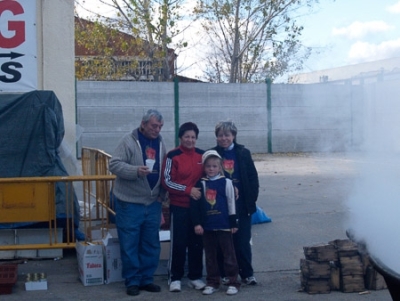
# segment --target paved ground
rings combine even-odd
[[[162,286],[163,291],[159,294],[143,292],[137,297],[126,296],[123,282],[85,288],[78,279],[76,256],[73,250],[65,251],[62,260],[32,260],[19,265],[19,277],[12,294],[0,296],[1,300],[122,300],[165,300],[169,298],[173,300],[219,300],[223,298],[230,298],[238,300],[276,300],[289,301],[312,300],[368,300],[381,301],[392,300],[387,290],[364,292],[366,294],[334,292],[327,294],[310,295],[300,291],[299,260],[304,257],[303,247],[338,239],[345,239],[346,199],[356,176],[353,157],[340,154],[322,155],[277,154],[255,156],[261,186],[258,204],[272,220],[272,223],[253,225],[253,262],[259,285],[250,287],[244,286],[236,296],[227,297],[222,290],[210,296],[203,296],[200,292],[184,287],[182,293],[171,293],[167,291],[167,281],[164,273],[166,262],[161,262],[155,282]],[[24,274],[30,272],[45,272],[48,276],[48,291],[24,291]]]

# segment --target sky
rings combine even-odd
[[[305,17],[302,23],[305,28],[303,37],[305,45],[321,50],[321,54],[313,56],[304,66],[304,72],[308,72],[338,67],[372,61],[396,57],[400,57],[400,1],[396,0],[338,0],[334,1],[328,0],[322,0],[316,9],[316,13]]]
[[[313,7],[314,12],[298,18],[298,23],[304,26],[302,41],[305,46],[312,47],[314,52],[299,73],[304,73],[366,62],[391,58],[400,56],[400,0],[320,0],[318,4]],[[199,49],[188,48],[187,50],[178,53],[178,67],[181,75],[193,78],[202,74],[199,67],[194,64],[198,60],[195,53],[199,53]],[[105,7],[98,4],[98,0],[85,0],[86,4],[91,6],[93,10],[108,11]],[[186,38],[192,46],[203,37],[196,32],[192,34],[186,33]]]

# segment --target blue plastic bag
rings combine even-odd
[[[252,224],[254,224],[267,223],[272,221],[263,211],[260,207],[256,206],[256,213],[255,211],[252,215]]]

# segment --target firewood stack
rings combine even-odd
[[[358,245],[350,240],[335,240],[325,244],[320,244],[304,248],[305,259],[300,259],[301,280],[302,290],[310,294],[316,294],[329,293],[333,290],[339,290],[343,292],[360,292],[366,289],[382,289],[386,288],[383,277],[377,273],[370,263],[369,258],[367,254],[359,251]]]

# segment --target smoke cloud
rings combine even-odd
[[[391,270],[400,274],[400,154],[400,120],[399,116],[400,106],[395,86],[398,82],[378,83],[366,88],[364,114],[364,145],[363,150],[359,155],[357,169],[359,175],[352,193],[348,200],[349,214],[348,225],[357,240],[365,241],[369,254],[378,259]],[[374,97],[367,96],[372,94]]]

